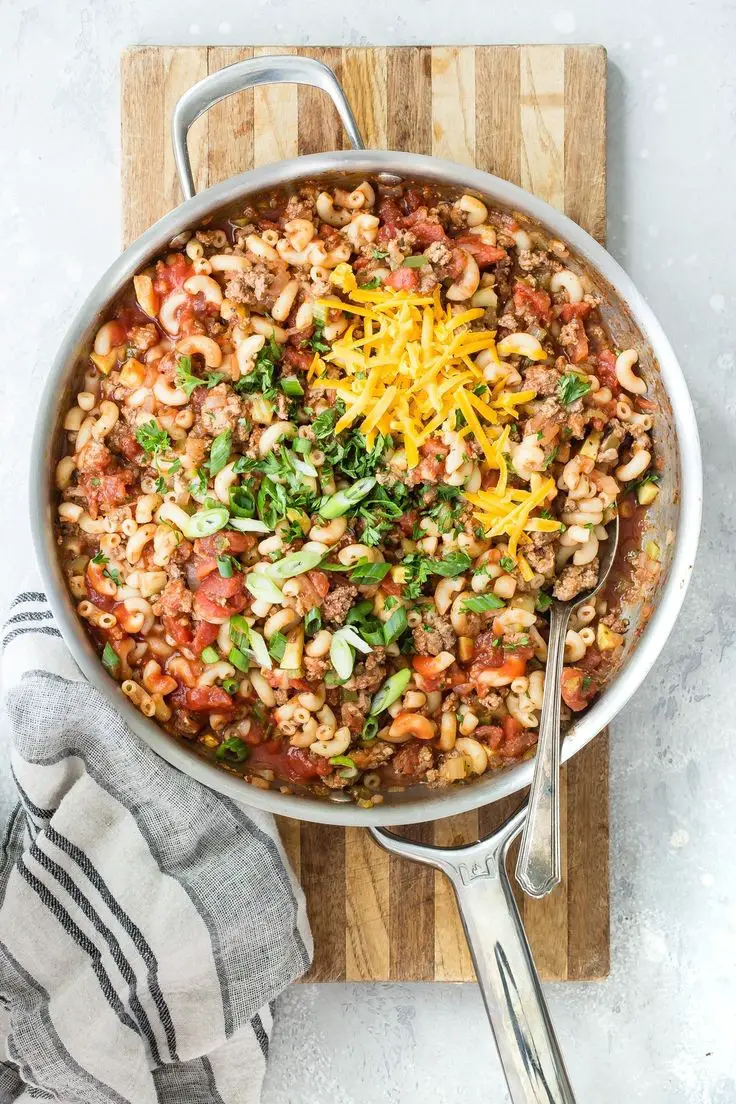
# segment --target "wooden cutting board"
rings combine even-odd
[[[605,50],[596,46],[473,47],[396,48],[142,47],[124,52],[122,64],[123,232],[126,245],[181,200],[171,149],[169,122],[174,102],[192,84],[213,71],[256,54],[297,53],[318,58],[332,67],[345,89],[368,146],[416,151],[479,167],[522,185],[564,211],[602,241],[605,230]],[[315,944],[315,962],[306,980],[470,980],[474,976],[450,888],[440,874],[381,852],[364,830],[346,830],[283,819],[280,823],[284,843],[305,891]],[[562,771],[564,883],[543,902],[519,901],[541,976],[555,980],[603,978],[609,969],[608,832],[608,736],[604,732]],[[343,147],[347,143],[329,101],[319,91],[283,85],[245,92],[222,103],[195,124],[190,133],[190,149],[197,190],[264,162]],[[519,803],[513,798],[480,811],[406,830],[414,838],[446,845],[469,841],[497,826]]]

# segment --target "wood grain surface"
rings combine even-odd
[[[318,58],[332,67],[346,90],[367,145],[427,153],[484,169],[526,187],[567,213],[601,241],[605,231],[605,51],[597,46],[322,48],[226,47],[141,47],[124,52],[122,63],[123,238],[127,244],[181,199],[171,151],[169,124],[173,104],[185,89],[210,72],[257,54],[297,53]],[[443,875],[379,851],[365,831],[280,821],[285,847],[305,891],[315,944],[315,963],[306,980],[471,980],[474,975],[452,895]],[[543,903],[517,897],[540,972],[547,979],[594,979],[606,976],[609,966],[608,834],[608,736],[604,732],[562,771],[564,882]],[[335,111],[320,91],[282,84],[242,93],[223,101],[193,126],[188,141],[198,190],[261,163],[346,146]],[[498,826],[519,805],[516,797],[470,813],[405,830],[412,838],[447,845],[470,841]]]

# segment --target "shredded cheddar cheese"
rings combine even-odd
[[[494,491],[465,494],[481,523],[489,529],[489,535],[509,534],[509,554],[514,556],[525,528],[540,521],[529,517],[532,510],[555,492],[554,482],[549,479],[527,490],[510,487],[507,460],[510,426],[519,417],[518,408],[535,397],[535,390],[506,391],[502,383],[492,387],[472,358],[482,350],[490,351],[493,362],[498,364],[494,330],[468,330],[467,325],[484,316],[483,308],[469,308],[454,314],[451,306],[443,307],[438,287],[429,295],[386,289],[359,289],[349,265],[338,265],[331,275],[331,283],[348,298],[322,298],[315,303],[321,317],[328,318],[330,310],[344,312],[352,322],[323,358],[315,357],[309,371],[309,378],[334,391],[346,407],[335,427],[336,434],[352,426],[362,431],[370,448],[379,434],[391,435],[402,442],[409,470],[420,462],[422,445],[441,428],[456,430],[455,414],[460,411],[466,424],[458,431],[461,438],[473,437],[483,454],[483,468],[499,471]],[[525,577],[533,575],[525,560],[520,566]]]

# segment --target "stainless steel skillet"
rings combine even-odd
[[[673,351],[647,305],[618,265],[591,237],[560,213],[524,191],[488,174],[434,158],[398,152],[364,150],[348,103],[330,70],[308,58],[276,57],[243,62],[205,79],[183,96],[174,114],[174,148],[186,201],[143,234],[105,273],[76,317],[59,350],[42,397],[35,431],[31,507],[34,540],[51,605],[68,645],[90,681],[113,701],[139,736],[176,767],[228,796],[288,816],[329,823],[361,826],[412,823],[444,817],[484,805],[526,787],[531,779],[531,763],[522,764],[455,790],[412,789],[371,810],[303,796],[259,790],[208,764],[175,742],[130,706],[103,670],[75,614],[56,561],[53,527],[53,469],[62,433],[61,422],[81,362],[106,311],[135,272],[161,252],[178,233],[224,213],[260,193],[285,190],[309,178],[324,187],[358,182],[365,177],[404,178],[430,183],[449,192],[472,191],[495,206],[511,209],[520,222],[537,226],[568,245],[575,263],[584,268],[606,299],[605,321],[619,344],[640,348],[643,371],[660,412],[656,447],[666,472],[651,524],[662,549],[663,567],[660,583],[648,600],[652,615],[640,608],[626,611],[635,625],[620,671],[588,713],[578,719],[564,741],[563,760],[576,752],[616,715],[641,682],[664,645],[682,603],[696,550],[701,508],[701,467],[696,425],[688,393]],[[272,82],[305,83],[321,88],[331,96],[355,148],[285,161],[242,174],[195,196],[186,148],[186,133],[193,120],[215,102],[248,86]],[[533,984],[519,987],[519,1002],[530,1001],[535,1013],[524,1018],[542,1037],[536,1052],[551,1055],[555,1045]],[[560,1077],[550,1091],[520,1074],[513,1100],[569,1100]],[[521,1070],[538,1066],[519,1045],[518,1016],[500,1017],[494,1026],[497,1033],[508,1034],[505,1052],[521,1054]],[[500,973],[495,1002],[512,1008],[507,975]],[[486,869],[498,869],[499,844],[486,846]],[[469,923],[469,938],[477,933]]]

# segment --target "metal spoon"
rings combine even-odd
[[[528,813],[523,832],[516,869],[516,878],[525,893],[535,898],[541,898],[553,890],[561,881],[560,820],[559,798],[561,678],[566,634],[571,614],[576,607],[591,600],[604,586],[615,558],[619,532],[618,516],[607,527],[608,537],[600,546],[601,556],[598,581],[595,587],[567,601],[554,600],[550,612],[550,629],[545,683],[533,780],[529,800]]]

